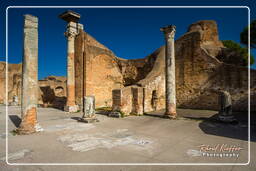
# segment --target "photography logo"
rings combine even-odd
[[[221,157],[219,158],[226,157],[234,157],[238,158],[241,150],[243,150],[244,149],[239,146],[235,145],[222,144],[210,145],[201,144],[203,145],[198,146],[199,150],[188,150],[187,153],[190,156],[213,157]]]

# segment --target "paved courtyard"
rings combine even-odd
[[[20,122],[20,107],[9,106],[8,111],[8,141],[9,163],[13,164],[18,163],[72,163],[76,164],[81,163],[133,163],[156,164],[156,166],[52,166],[10,166],[5,163],[5,143],[6,139],[5,128],[5,106],[0,106],[0,170],[104,170],[169,170],[172,168],[187,170],[242,170],[256,170],[255,149],[256,151],[255,122],[252,118],[251,131],[251,160],[249,165],[245,166],[234,165],[220,166],[160,166],[160,164],[173,163],[179,164],[186,163],[234,163],[236,164],[248,162],[248,127],[246,117],[246,113],[236,115],[240,122],[237,124],[225,124],[215,121],[216,111],[181,109],[177,109],[180,116],[177,120],[170,120],[161,118],[161,111],[142,116],[131,116],[123,118],[111,118],[101,114],[97,114],[97,118],[101,121],[96,123],[88,124],[76,122],[81,113],[69,114],[57,109],[51,108],[39,108],[38,119],[43,131],[35,134],[22,136],[16,135],[13,131]]]

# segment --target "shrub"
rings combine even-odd
[[[246,65],[247,67],[248,63],[248,49],[246,47],[242,47],[240,44],[235,42],[236,41],[230,40],[223,40],[222,42],[225,47],[236,52],[238,55],[239,57],[240,55],[245,66]],[[250,65],[254,64],[254,59],[253,55],[250,55]],[[231,63],[235,63],[237,62],[232,62],[231,60]]]

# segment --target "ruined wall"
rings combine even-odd
[[[132,97],[133,99],[132,92],[132,87],[130,86],[119,89],[114,89],[113,92],[113,110],[116,111],[121,111],[125,113],[126,114],[130,114],[132,110],[133,106],[132,105]]]
[[[63,109],[63,108],[66,103],[66,77],[56,76],[49,76],[40,81],[39,79],[39,99],[38,104],[44,107],[53,107],[61,109]]]
[[[234,110],[242,110],[240,111],[248,110],[248,70],[246,67],[242,67],[226,64],[218,60],[216,57],[222,50],[224,48],[222,44],[218,39],[217,24],[213,21],[199,21],[199,22],[192,24],[184,35],[175,41],[176,65],[176,74],[177,106],[185,108],[210,109],[218,110],[217,91],[215,90],[222,89],[229,91],[232,97]],[[156,90],[159,97],[159,103],[157,108],[160,109],[165,107],[165,100],[164,102],[165,95],[164,66],[164,46],[156,51],[157,59],[151,72],[147,76],[147,77],[139,82],[141,85],[145,87],[145,111],[152,111],[153,109],[150,103],[153,91]],[[256,82],[255,77],[251,77],[251,90],[252,98],[255,98],[255,92]],[[251,100],[251,110],[256,110],[255,105]],[[255,75],[256,71],[251,69],[251,75]]]
[[[246,67],[241,67],[233,65],[229,65],[222,62],[216,56],[220,55],[225,48],[219,40],[217,25],[214,21],[200,21],[190,25],[186,33],[175,41],[176,59],[176,81],[177,103],[178,107],[188,108],[209,109],[217,109],[217,93],[211,90],[217,90],[221,88],[230,92],[232,97],[234,110],[247,110],[248,94],[248,72]],[[165,46],[159,48],[153,53],[142,59],[128,60],[117,57],[108,48],[101,44],[88,34],[84,32],[80,32],[75,41],[75,51],[76,103],[81,105],[82,95],[95,96],[96,103],[96,107],[107,106],[112,106],[112,90],[122,88],[126,86],[136,86],[144,88],[143,104],[145,112],[162,109],[165,107],[165,83],[164,64]],[[50,105],[54,102],[55,96],[59,91],[64,93],[60,95],[62,103],[65,101],[66,85],[64,78],[61,82],[57,76],[55,81],[49,79],[39,81],[40,87],[49,87],[39,91],[41,96],[39,102]],[[9,67],[9,101],[12,102],[12,96],[20,93],[21,71],[21,64],[11,64]],[[251,110],[256,111],[256,104],[252,103],[256,100],[256,71],[251,69]],[[0,103],[3,103],[5,88],[4,80],[6,67],[4,62],[0,62]],[[155,107],[152,102],[153,92],[157,95],[157,103]],[[127,91],[131,93],[131,103],[136,104],[133,99],[132,91]],[[133,111],[133,106],[130,106],[129,111]],[[58,89],[57,86],[63,87]],[[46,100],[43,100],[43,95]],[[85,83],[83,88],[83,82]]]
[[[85,71],[83,70],[84,64],[84,55],[85,57],[84,45],[85,33],[81,30],[80,30],[78,35],[75,39],[75,76],[75,101],[76,105],[79,105],[80,109],[82,109],[81,107],[83,103],[83,98],[84,90],[85,90],[83,86],[84,86],[83,84]]]
[[[21,94],[21,90],[22,70],[22,64],[8,64],[8,102],[12,102],[13,96],[18,96],[18,100],[20,101]],[[5,62],[0,62],[0,104],[6,104],[5,100],[6,98],[6,71],[7,67]]]
[[[233,109],[237,111],[244,111],[248,110],[248,68],[223,63],[216,58],[216,56],[220,55],[225,48],[219,39],[218,36],[217,24],[213,21],[199,21],[188,27],[188,32],[175,41],[176,75],[176,90],[177,106],[184,108],[209,109],[218,110],[218,90],[221,89],[229,91],[232,97],[233,105]],[[165,47],[163,46],[150,55],[151,57],[153,66],[149,73],[143,73],[147,76],[143,79],[134,84],[144,87],[144,112],[148,112],[165,108],[165,78],[164,69],[165,65],[164,61],[165,53]],[[256,83],[256,70],[251,70],[251,110],[256,111],[255,97]],[[157,96],[157,103],[155,107],[152,102],[154,92]]]
[[[47,77],[43,80],[39,80],[38,85],[39,83],[38,94],[38,104],[43,106],[45,107],[50,106],[59,108],[63,108],[64,105],[66,101],[66,78],[64,77],[50,76],[48,77]],[[21,103],[21,97],[22,75],[21,77],[22,71],[22,64],[8,64],[8,103],[5,103],[5,99],[6,87],[5,88],[6,80],[5,76],[6,70],[6,63],[4,62],[0,62],[0,104],[9,104],[13,102],[13,98],[14,96],[18,96],[18,100],[19,106]]]
[[[6,66],[4,62],[0,62],[0,104],[6,103],[5,102],[5,97],[6,89],[6,85],[4,84],[6,84],[5,80],[6,82],[6,76],[5,74]]]
[[[104,46],[99,43],[93,38],[88,34],[82,31],[77,37],[75,43],[76,47],[75,56],[75,60],[76,66],[79,65],[75,70],[76,80],[76,88],[78,87],[76,94],[76,101],[78,105],[82,105],[81,104],[82,95],[89,96],[95,96],[96,107],[105,106],[112,106],[112,89],[123,88],[123,77],[118,66],[117,59],[113,53],[108,49]],[[78,88],[82,86],[82,82],[84,82],[84,88]],[[79,61],[83,61],[83,66],[80,65]],[[84,73],[83,77],[81,74],[83,72],[82,70],[83,67]]]
[[[121,89],[114,89],[112,92],[112,97],[113,101],[112,110],[115,111],[120,111],[124,112],[125,115],[133,114],[137,114],[141,115],[144,113],[143,108],[144,89],[142,87],[134,86],[127,86]]]
[[[126,60],[128,59],[117,58],[117,63],[123,77],[123,80],[124,86],[134,85],[135,84],[139,81],[145,78],[147,75],[152,69],[154,65],[156,55],[152,54],[142,59],[134,59]]]

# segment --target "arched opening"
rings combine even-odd
[[[158,99],[157,90],[153,90],[152,93],[151,101],[151,105],[154,111],[158,110],[157,109],[157,105]]]

